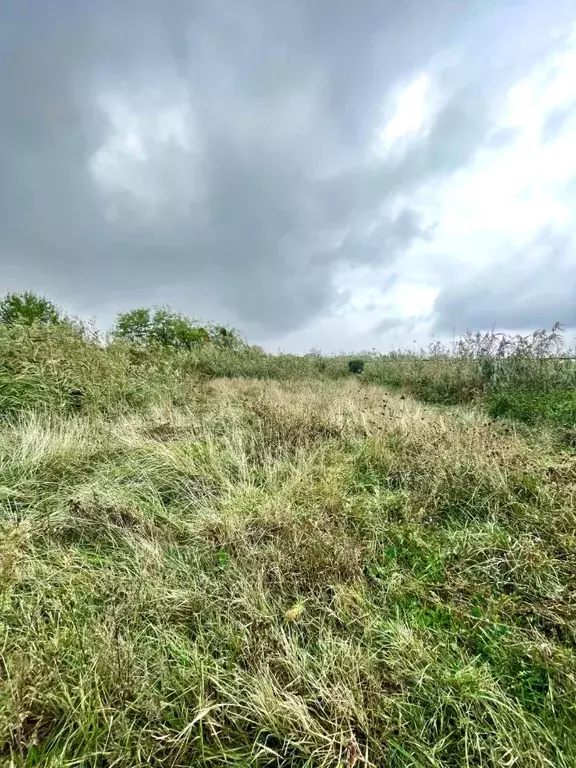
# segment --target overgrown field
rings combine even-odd
[[[54,377],[83,375],[87,403],[78,413],[51,384],[48,357],[43,354],[45,405],[8,411],[0,428],[0,501],[1,505],[0,748],[3,764],[28,767],[245,766],[576,766],[576,513],[576,462],[542,437],[526,441],[474,409],[442,411],[355,379],[288,381],[188,378],[185,383],[147,373],[119,376],[112,382],[90,373],[79,352],[53,368]]]
[[[103,345],[89,328],[64,324],[0,324],[0,764],[20,768],[113,768],[212,766],[375,767],[576,766],[576,459],[573,448],[575,416],[564,403],[574,393],[572,363],[540,358],[532,348],[501,358],[462,351],[459,356],[362,356],[350,370],[348,357],[269,355],[247,345],[201,344],[190,350],[122,342]]]

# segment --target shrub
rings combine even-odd
[[[361,374],[364,369],[364,361],[360,359],[352,359],[348,361],[348,371],[352,374]]]

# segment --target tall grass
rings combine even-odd
[[[403,353],[323,356],[317,353],[305,355],[267,354],[261,349],[245,345],[235,350],[209,343],[187,351],[155,345],[143,346],[117,341],[106,344],[94,328],[68,324],[57,326],[0,326],[0,414],[31,408],[55,408],[61,412],[80,407],[86,412],[115,414],[134,407],[145,407],[172,397],[175,402],[186,400],[189,384],[199,379],[232,378],[291,380],[305,379],[338,380],[350,376],[350,366],[364,369],[357,373],[363,382],[401,389],[426,402],[449,405],[475,403],[484,404],[493,416],[509,416],[534,424],[543,419],[571,427],[576,423],[576,359],[573,349],[565,348],[561,328],[557,323],[550,332],[538,331],[528,336],[507,337],[501,334],[469,334],[448,345],[435,343],[425,350]]]
[[[545,457],[471,413],[442,414],[357,382],[263,382],[232,380],[198,383],[184,405],[164,404],[109,419],[97,415],[27,414],[4,422],[0,441],[2,619],[0,733],[4,759],[16,766],[342,765],[479,765],[572,766],[576,760],[574,666],[574,469],[562,460]]]
[[[576,606],[575,469],[544,435],[525,443],[512,428],[492,422],[478,409],[437,409],[369,382],[387,383],[418,393],[418,382],[432,381],[420,396],[433,400],[447,390],[458,403],[461,391],[513,392],[519,365],[538,366],[545,356],[431,355],[431,359],[364,356],[364,373],[350,376],[347,357],[268,355],[253,347],[235,351],[208,346],[186,353],[103,341],[90,327],[0,327],[0,763],[19,768],[115,768],[209,766],[503,766],[576,766]],[[557,396],[561,389],[551,373],[542,397]],[[485,361],[506,367],[506,385],[494,368],[488,378]]]
[[[576,760],[575,618],[574,468],[543,444],[536,450],[471,412],[446,414],[357,381],[263,382],[235,379],[196,382],[181,405],[166,402],[120,415],[28,412],[9,418],[0,429],[1,544],[0,753],[8,766],[159,766],[173,768],[192,765],[317,766],[573,766]]]
[[[123,409],[153,404],[171,396],[178,398],[186,397],[188,383],[200,378],[237,377],[267,379],[328,378],[335,379],[348,376],[347,357],[300,356],[287,354],[269,355],[257,348],[246,346],[239,351],[207,344],[190,351],[182,351],[155,345],[147,347],[121,342],[106,343],[93,328],[81,326],[0,325],[0,413],[8,413],[23,409],[55,409],[62,413],[70,408],[73,391],[82,390],[82,408],[88,412],[120,413]]]
[[[560,324],[555,324],[549,332],[541,330],[526,336],[508,336],[496,333],[480,334],[469,334],[448,345],[436,343],[420,352],[371,357],[365,368],[365,379],[370,382],[404,389],[427,402],[450,405],[476,402],[486,404],[490,413],[495,416],[509,416],[531,423],[541,420],[550,420],[569,426],[576,424],[576,357],[574,349],[565,347]]]

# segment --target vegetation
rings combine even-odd
[[[350,373],[355,374],[361,374],[364,369],[364,360],[356,358],[349,360],[348,365],[348,369]]]
[[[576,390],[576,352],[564,344],[562,327],[557,322],[550,331],[540,330],[529,335],[512,337],[497,333],[469,334],[457,340],[450,346],[434,343],[426,350],[388,355],[372,355],[366,368],[365,379],[370,382],[402,389],[427,402],[446,405],[473,404],[486,404],[492,415],[516,418],[531,424],[551,420],[566,426],[574,422],[574,394]]]
[[[224,347],[236,349],[242,345],[239,334],[235,331],[222,326],[210,327],[196,322],[179,313],[175,312],[170,307],[159,307],[152,311],[148,308],[140,308],[118,315],[115,327],[112,332],[113,338],[146,345],[160,345],[177,349],[191,350],[195,347],[212,342]]]
[[[531,425],[544,421],[556,422],[563,426],[568,427],[576,425],[576,389],[570,390],[554,390],[550,392],[524,391],[497,393],[491,395],[487,402],[488,412],[495,417],[507,417],[518,420]]]
[[[391,766],[555,766],[570,768],[576,764],[576,508],[576,471],[572,449],[559,449],[553,429],[521,431],[490,416],[519,417],[509,409],[522,403],[553,423],[572,384],[568,367],[535,355],[361,356],[365,371],[350,375],[348,357],[269,355],[251,346],[204,343],[187,348],[152,340],[104,339],[88,325],[33,323],[0,324],[0,760],[15,768],[113,768],[208,766]],[[466,407],[441,408],[410,396],[419,384],[426,398]]]
[[[51,301],[32,292],[28,291],[22,293],[8,292],[0,301],[0,324],[16,324],[31,325],[35,323],[47,325],[53,325],[62,322],[63,316],[61,312]]]

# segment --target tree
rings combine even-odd
[[[230,349],[238,350],[245,347],[245,343],[237,330],[219,325],[210,328],[210,340],[218,346]]]
[[[30,326],[35,323],[47,325],[55,325],[63,322],[62,312],[50,300],[31,291],[27,291],[20,293],[10,292],[0,299],[0,324],[13,325],[17,324]]]
[[[152,311],[148,308],[140,308],[118,315],[113,334],[116,339],[122,339],[137,343],[148,344],[155,343],[179,349],[190,349],[211,340],[208,332],[205,328],[195,325],[193,321],[168,307],[160,307]]]
[[[138,342],[143,343],[150,341],[150,332],[151,324],[150,309],[146,308],[140,308],[124,313],[118,314],[113,334],[116,338],[136,343]]]

